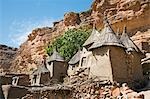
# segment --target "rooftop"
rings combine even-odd
[[[127,31],[126,27],[125,27],[121,37],[120,39],[123,44],[127,49],[127,51],[135,51],[140,52],[139,48],[137,47],[135,43],[131,40],[127,33]]]
[[[100,35],[96,43],[95,41],[94,43],[89,49],[89,50],[100,47],[107,45],[112,45],[121,47],[125,47],[124,46],[118,38],[113,30],[107,20],[105,20],[105,25],[103,29],[100,33]]]
[[[57,61],[61,61],[61,62],[65,61],[63,57],[55,50],[54,49],[53,53],[48,60],[48,62]]]
[[[100,34],[95,28],[96,27],[94,27],[91,34],[88,39],[87,39],[83,45],[84,46],[86,46],[92,44],[96,41],[97,41],[98,37]]]
[[[81,50],[77,50],[79,51],[73,56],[69,62],[69,64],[72,64],[70,65],[78,63],[80,59],[82,51]]]

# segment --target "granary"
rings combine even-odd
[[[74,74],[76,69],[79,67],[79,63],[82,52],[80,49],[79,49],[77,53],[72,57],[68,63],[69,65],[67,73],[68,71],[68,75],[70,75]]]
[[[43,62],[45,63],[41,65],[43,66],[39,66],[36,70],[35,69],[31,75],[31,86],[36,86],[47,85],[49,83],[50,79],[50,72],[47,68],[45,62]]]
[[[127,74],[126,57],[126,52],[124,51],[125,47],[124,46],[118,38],[113,30],[107,20],[105,20],[105,25],[101,32],[101,33],[97,42],[93,43],[89,49],[91,51],[92,51],[94,57],[93,58],[91,61],[92,61],[92,65],[90,69],[90,77],[97,77],[101,80],[105,80],[116,81],[121,83],[129,81],[128,80]]]
[[[127,67],[128,71],[128,76],[129,80],[131,80],[130,82],[136,83],[135,82],[139,83],[139,82],[143,81],[143,73],[142,69],[141,60],[144,56],[144,55],[136,45],[130,38],[127,34],[127,32],[126,27],[125,27],[121,37],[120,39],[123,44],[124,45],[126,49],[125,48],[126,54],[126,65],[128,68]]]
[[[83,45],[83,49],[81,55],[79,65],[80,68],[84,68],[88,67],[88,69],[91,65],[91,61],[89,60],[91,60],[93,56],[92,51],[89,51],[88,48],[95,42],[96,42],[100,34],[95,28],[95,26],[94,26],[91,34],[88,39],[87,39]]]
[[[52,80],[53,79],[60,81],[58,82],[63,82],[63,78],[65,77],[67,73],[68,65],[65,61],[63,57],[57,52],[56,51],[55,49],[53,52],[53,53],[47,61],[47,67],[50,72],[50,76]]]

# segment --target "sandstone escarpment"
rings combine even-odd
[[[4,45],[0,45],[0,72],[6,71],[7,72],[12,64],[12,61],[15,57],[17,50],[17,48],[7,47],[9,46]]]
[[[145,29],[149,28],[150,22],[149,13],[150,15],[150,10],[149,6],[150,2],[147,0],[108,0],[97,0],[93,3],[92,8],[93,10],[91,15],[95,20],[98,27],[100,27],[104,24],[102,24],[104,15],[105,13],[109,19],[109,20],[113,26],[113,27],[116,31],[118,27],[122,32],[122,27],[125,25],[127,25],[128,29],[128,31],[134,33],[138,30],[141,29]],[[133,33],[132,35],[134,35]],[[142,27],[144,28],[141,28]]]
[[[141,50],[147,53],[150,53],[150,29],[148,29],[148,30],[144,32],[138,31],[137,32],[133,37],[132,35],[132,40],[136,43]]]
[[[57,37],[61,35],[66,31],[71,28],[77,28],[83,26],[92,26],[93,22],[95,22],[96,26],[97,29],[101,30],[103,26],[103,22],[104,14],[107,16],[112,26],[116,32],[119,27],[119,32],[121,35],[124,26],[126,25],[127,26],[127,30],[130,36],[134,36],[132,38],[137,45],[139,45],[139,47],[146,52],[149,52],[150,38],[149,33],[150,35],[149,27],[150,29],[150,17],[149,19],[150,13],[150,4],[149,0],[95,0],[92,5],[90,10],[84,12],[78,13],[71,12],[64,15],[64,19],[60,21],[54,23],[53,27],[49,28],[40,28],[33,30],[31,34],[28,36],[28,40],[21,45],[17,53],[17,57],[16,58],[13,62],[13,66],[12,66],[11,70],[19,72],[28,72],[33,69],[31,68],[36,68],[42,59],[42,55],[46,55],[45,47],[49,44]],[[147,47],[141,47],[142,42],[146,42],[147,43]]]

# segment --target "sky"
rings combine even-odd
[[[56,21],[63,19],[64,14],[68,12],[80,12],[85,11],[89,9],[91,5],[93,0],[0,0],[0,44],[3,44],[14,47],[17,47],[27,39],[27,35],[30,34],[33,29],[40,27],[44,27],[48,26],[51,27],[53,22]]]

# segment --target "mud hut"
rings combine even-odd
[[[79,51],[72,57],[68,63],[69,65],[67,73],[68,71],[68,75],[70,75],[74,74],[75,70],[76,72],[77,67],[79,67],[79,63],[82,52],[81,50],[77,50]]]
[[[67,75],[67,71],[68,65],[65,61],[63,57],[57,52],[54,50],[53,53],[47,61],[48,62],[47,67],[50,72],[50,74],[51,78],[59,81],[62,82],[64,77]]]
[[[89,60],[91,60],[93,56],[92,52],[83,47],[83,48],[80,59],[79,66],[81,68],[89,68],[91,65],[91,61]]]
[[[31,75],[31,85],[34,86],[39,86],[48,84],[50,80],[50,72],[46,67],[45,65],[41,65],[43,66],[39,66],[38,69],[34,70],[32,74]]]
[[[88,69],[91,65],[91,61],[89,60],[91,60],[93,56],[92,52],[87,49],[93,44],[93,43],[97,41],[100,34],[96,29],[94,25],[93,28],[93,29],[91,34],[88,39],[87,39],[83,45],[83,49],[81,55],[79,65],[80,68],[87,68],[88,66]]]
[[[20,73],[2,73],[4,74],[0,74],[0,80],[1,78],[0,83],[0,84],[4,85],[9,84],[22,86],[26,86],[30,85],[29,79],[29,75],[28,74]]]
[[[126,53],[124,49],[125,49],[124,45],[122,43],[118,38],[113,30],[107,20],[105,20],[105,25],[101,32],[101,33],[97,42],[93,43],[89,50],[91,50],[94,56],[94,58],[90,61],[92,61],[92,65],[90,69],[90,77],[97,77],[101,80],[105,80],[116,81],[121,83],[126,82],[128,82],[127,72],[126,59]]]
[[[143,73],[142,69],[141,60],[144,56],[144,55],[140,50],[130,38],[127,33],[126,27],[125,27],[121,37],[120,39],[123,44],[124,45],[126,49],[125,48],[126,54],[126,64],[128,65],[126,65],[128,68],[128,77],[130,81],[131,82],[135,83],[135,82],[139,83],[143,81]]]

